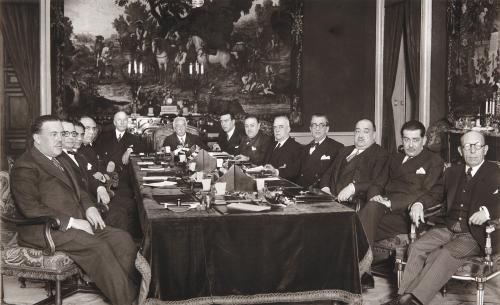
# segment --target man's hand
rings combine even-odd
[[[100,214],[97,209],[98,208],[92,207],[91,207],[86,210],[86,217],[88,221],[92,225],[93,225],[95,229],[98,229],[98,227],[102,229],[104,229],[106,226]]]
[[[279,170],[275,169],[271,164],[266,164],[264,167],[265,170],[271,172],[276,176],[279,176]]]
[[[388,208],[390,209],[391,207],[391,201],[387,198],[384,197],[380,195],[376,195],[370,199],[370,201],[374,201],[378,203],[380,203],[384,205]]]
[[[101,172],[95,172],[93,175],[93,176],[95,179],[104,183],[106,180],[104,176]],[[110,162],[112,162],[111,160]]]
[[[338,197],[338,201],[342,202],[346,202],[347,201],[353,196],[355,192],[355,188],[353,183],[351,183],[345,187],[339,192]]]
[[[424,214],[423,205],[420,203],[417,203],[413,204],[410,210],[410,217],[415,224],[418,229],[418,227],[420,222],[423,223],[425,222],[424,218]]]
[[[211,149],[213,151],[221,151],[221,149],[218,143],[213,143]]]
[[[485,223],[488,219],[488,218],[485,212],[481,210],[476,212],[469,218],[469,224],[477,225],[481,225]]]
[[[107,165],[106,170],[109,174],[109,172],[114,172],[115,170],[115,163],[113,161],[109,161]]]
[[[126,165],[129,163],[129,159],[130,155],[133,151],[132,148],[127,148],[127,149],[124,153],[122,157],[122,162],[125,166]]]
[[[94,233],[90,224],[87,220],[81,219],[76,219],[74,217],[71,225],[71,229],[72,228],[84,231],[92,235],[94,235]]]
[[[101,202],[106,205],[109,204],[110,200],[109,194],[104,186],[99,186],[97,189],[97,198],[98,202]]]
[[[320,190],[331,195],[331,191],[329,187],[324,187]]]
[[[240,155],[242,154],[238,155],[234,158],[237,160],[242,161],[246,162],[244,161],[249,161],[250,158],[244,155]]]

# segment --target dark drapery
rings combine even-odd
[[[382,144],[388,151],[392,152],[396,150],[394,123],[392,104],[391,98],[394,88],[397,71],[399,54],[401,42],[401,36],[403,31],[404,17],[404,3],[396,3],[386,6],[385,11],[384,38],[384,68],[383,110]]]
[[[0,24],[5,43],[4,43],[9,57],[28,102],[29,119],[39,115],[40,85],[40,37],[39,33],[40,23],[38,2],[34,3],[18,2],[14,3],[9,2],[1,4],[1,13]]]
[[[411,108],[411,119],[418,119],[419,105],[419,92],[420,64],[420,35],[421,13],[421,7],[420,0],[406,0],[404,5],[405,9],[404,34],[405,55],[406,61],[406,66],[409,92],[412,101]]]

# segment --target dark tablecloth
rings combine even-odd
[[[150,263],[152,271],[150,297],[173,301],[190,300],[196,304],[243,304],[277,302],[326,300],[339,300],[354,304],[361,304],[360,272],[365,271],[371,262],[371,255],[365,235],[356,213],[352,210],[334,202],[294,205],[282,210],[258,213],[232,214],[223,215],[215,210],[206,211],[192,210],[179,214],[167,210],[153,199],[151,187],[140,187],[142,172],[134,165],[141,200],[139,206],[141,222],[144,234],[143,253]]]

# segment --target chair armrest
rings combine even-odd
[[[443,215],[445,214],[445,205],[441,204],[436,205],[428,208],[424,210],[424,217],[425,223],[429,226],[434,226],[434,223],[430,222],[427,222],[427,218],[429,217]],[[416,240],[417,236],[417,234],[422,233],[418,229],[413,221],[411,221],[410,236],[410,243],[412,243]],[[424,227],[423,226],[423,225],[419,227],[420,228]]]
[[[491,259],[492,254],[491,233],[495,231],[498,226],[499,228],[500,220],[500,219],[497,219],[493,220],[487,220],[485,230],[486,234],[485,249],[484,248],[485,254],[485,263],[489,265],[492,265],[492,257]]]
[[[53,255],[55,252],[55,245],[53,239],[51,235],[51,229],[59,229],[61,224],[59,219],[54,217],[45,216],[30,218],[19,219],[7,217],[2,215],[1,218],[4,221],[9,222],[15,224],[19,226],[31,225],[44,224],[44,237],[46,246],[43,250],[44,255]]]

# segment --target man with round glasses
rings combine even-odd
[[[330,127],[329,121],[326,115],[317,113],[312,115],[310,123],[310,129],[313,140],[307,145],[304,148],[301,164],[301,168],[299,177],[297,183],[305,187],[313,186],[318,187],[322,176],[325,172],[330,167],[338,153],[343,146],[342,144],[326,136]]]
[[[466,164],[456,164],[446,170],[444,177],[445,202],[447,206],[447,212],[445,216],[431,219],[437,225],[409,246],[408,259],[399,290],[399,297],[385,304],[429,304],[437,293],[463,263],[464,258],[480,254],[485,246],[486,235],[485,230],[487,220],[500,218],[500,169],[496,164],[484,160],[488,149],[482,134],[475,131],[469,131],[461,137],[461,145],[458,149]],[[492,238],[493,254],[500,252],[499,239]]]

